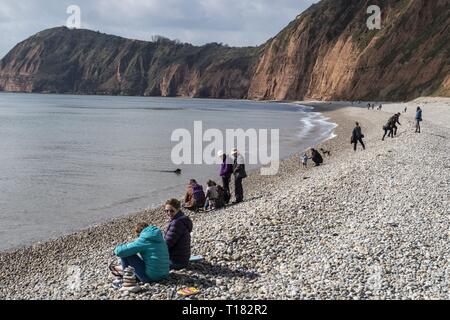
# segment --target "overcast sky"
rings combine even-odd
[[[81,27],[85,28],[135,39],[150,40],[153,35],[160,35],[170,38],[199,45],[211,42],[221,42],[234,46],[259,45],[276,34],[300,13],[319,0],[77,0],[0,0],[0,58],[4,56],[15,44],[44,29],[65,25],[69,16],[66,12],[69,5],[78,5],[81,9]]]

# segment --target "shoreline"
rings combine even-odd
[[[329,206],[337,206],[337,211],[341,210],[339,202],[329,198],[328,188],[338,193],[352,185],[343,185],[350,173],[348,165],[354,156],[347,138],[350,134],[354,121],[359,120],[362,124],[370,148],[377,148],[377,158],[364,159],[365,153],[357,153],[368,166],[374,166],[374,160],[389,156],[391,143],[399,143],[400,138],[382,145],[378,142],[382,123],[389,113],[330,103],[321,103],[314,109],[338,125],[334,130],[337,136],[324,142],[318,146],[332,152],[332,158],[325,158],[325,166],[301,170],[297,154],[281,161],[279,175],[271,177],[262,177],[252,172],[244,184],[247,200],[244,204],[205,214],[189,214],[194,221],[193,244],[193,254],[205,255],[205,263],[191,266],[187,271],[173,272],[167,280],[151,286],[141,295],[124,296],[110,288],[107,267],[112,258],[112,250],[116,244],[126,241],[137,221],[145,220],[164,229],[166,222],[160,208],[145,211],[114,219],[106,224],[96,225],[76,233],[31,246],[0,253],[0,298],[25,299],[122,299],[172,299],[174,290],[191,285],[202,288],[201,299],[255,299],[272,298],[295,299],[322,298],[352,298],[345,283],[335,286],[346,290],[325,292],[309,290],[315,286],[302,277],[294,287],[285,282],[284,274],[292,275],[295,270],[309,268],[305,261],[298,261],[298,267],[275,271],[288,262],[291,255],[314,257],[314,255],[303,252],[299,255],[296,250],[308,250],[306,244],[318,241],[324,246],[322,250],[327,251],[332,239],[310,233],[323,228],[310,219],[317,218],[323,225],[338,220],[342,224],[346,217],[322,221],[322,215],[333,215],[333,210],[329,210]],[[80,266],[82,274],[82,291],[71,291],[66,288],[67,268],[71,266]],[[260,241],[263,234],[272,246],[277,236],[297,244],[299,248],[279,248],[274,253]],[[382,293],[366,289],[355,292],[362,299],[382,297]],[[290,207],[293,202],[299,213],[294,215],[284,209]],[[403,133],[406,126],[401,128],[401,134],[411,140],[409,132]],[[299,225],[289,226],[290,219],[298,220]],[[264,231],[255,238],[248,234]],[[395,293],[384,298],[399,298]],[[272,282],[276,289],[266,287]],[[41,275],[41,268],[46,268],[46,273]],[[23,279],[24,271],[30,276]],[[300,236],[292,240],[293,233]],[[370,203],[370,198],[361,200]],[[277,262],[282,257],[277,266],[271,264]],[[349,196],[342,194],[339,199]],[[308,186],[315,191],[310,193]],[[420,295],[415,298],[428,298]],[[286,288],[292,291],[290,296]],[[443,296],[437,293],[437,299]],[[303,197],[314,203],[307,202]],[[14,286],[20,284],[20,289]]]
[[[95,222],[80,228],[75,228],[69,231],[43,239],[38,238],[33,241],[28,241],[24,243],[15,245],[5,249],[0,249],[0,254],[5,253],[14,253],[14,252],[22,249],[33,248],[37,246],[44,245],[49,242],[58,241],[72,235],[75,235],[79,233],[87,232],[94,228],[117,221],[125,220],[129,217],[140,216],[144,214],[149,215],[153,214],[162,210],[161,208],[167,198],[159,200],[151,201],[151,205],[133,210],[127,211],[123,214],[118,216],[112,217],[105,215]],[[319,120],[314,119],[309,116],[305,117],[308,123],[313,123],[312,128],[317,130],[319,126],[316,122],[321,121],[326,121],[326,117],[317,111],[313,110],[309,110],[320,118]],[[298,150],[288,150],[290,151],[281,155],[281,161],[288,159],[299,152]],[[248,170],[248,175],[259,175],[259,170],[265,166],[260,164],[253,168]],[[284,102],[284,104],[297,108],[300,106],[307,107],[306,105],[300,104],[293,102]],[[304,138],[308,141],[312,139],[308,135],[309,130],[304,137],[300,137],[300,140]],[[176,197],[182,197],[184,189],[180,193],[176,193]],[[216,180],[220,180],[220,177],[207,177]],[[333,138],[331,137],[326,137],[323,141]],[[334,123],[328,123],[329,126],[334,125]],[[222,99],[209,99],[212,100],[224,100]],[[324,136],[328,130],[324,131]],[[247,102],[252,100],[243,100]],[[302,113],[305,111],[297,111]],[[315,109],[312,106],[311,109]]]

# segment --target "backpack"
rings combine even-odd
[[[204,188],[200,185],[196,184],[197,185],[192,186],[193,196],[196,202],[201,203],[205,200],[205,195],[203,189]]]

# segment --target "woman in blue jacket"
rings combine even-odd
[[[134,267],[136,276],[141,282],[147,283],[159,281],[168,276],[169,272],[169,254],[167,245],[160,229],[154,226],[149,226],[144,223],[140,223],[135,230],[139,238],[133,242],[117,246],[114,251],[115,255],[121,258],[123,270],[129,266]]]

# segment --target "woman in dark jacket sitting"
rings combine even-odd
[[[165,211],[170,220],[167,230],[165,234],[165,239],[169,250],[170,264],[170,268],[177,270],[187,267],[191,256],[191,238],[190,234],[193,229],[193,224],[189,217],[186,216],[181,210],[181,202],[175,199],[171,199],[166,202]]]

